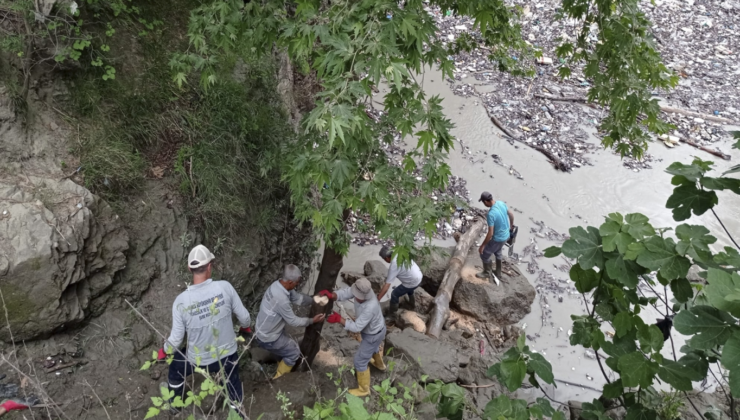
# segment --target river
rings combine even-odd
[[[477,198],[481,191],[486,190],[515,209],[515,222],[520,228],[516,249],[517,253],[533,239],[537,240],[539,248],[543,249],[553,244],[530,233],[530,229],[537,226],[531,220],[540,221],[561,233],[566,233],[570,227],[592,225],[598,227],[608,213],[617,212],[624,214],[638,212],[648,216],[655,227],[676,227],[670,211],[664,206],[672,190],[670,175],[663,170],[674,161],[690,163],[694,156],[716,162],[717,175],[740,159],[740,152],[730,148],[730,137],[715,144],[734,159],[729,163],[685,144],[670,150],[660,142],[651,142],[649,152],[654,156],[653,169],[634,171],[623,166],[619,156],[601,148],[588,155],[593,165],[574,169],[571,173],[557,172],[542,154],[520,143],[510,144],[498,128],[492,124],[480,100],[474,97],[464,98],[453,94],[450,87],[436,71],[428,71],[424,78],[426,91],[429,95],[440,94],[446,114],[456,126],[451,133],[462,141],[479,163],[472,164],[465,156],[470,156],[458,142],[448,161],[454,174],[464,178],[470,191],[471,205],[482,207]],[[542,310],[544,304],[538,294],[528,316],[520,322],[527,334],[537,338],[527,343],[541,353],[552,363],[555,378],[599,389],[605,384],[596,361],[585,356],[585,348],[569,346],[567,331],[573,326],[569,315],[585,313],[584,302],[579,295],[566,296],[561,304],[549,295],[550,317],[543,323]],[[720,192],[720,203],[716,211],[727,227],[736,237],[740,237],[740,197],[733,194]],[[358,246],[353,244],[343,269],[359,271],[366,260],[377,258],[378,246]],[[557,390],[548,387],[549,395],[561,401],[572,399],[586,401],[598,396],[597,392],[560,383]],[[699,217],[693,217],[688,223],[705,225],[718,239],[715,250],[730,243],[717,220],[709,213]],[[541,267],[559,278],[568,279],[568,274],[554,269],[553,263],[563,264],[563,259],[549,260],[542,258],[538,262]],[[650,308],[642,314],[646,322],[652,323],[662,315]],[[491,154],[498,154],[505,166],[492,163]],[[522,180],[508,172],[511,165],[521,174]],[[663,351],[666,356],[673,357],[668,341]],[[600,147],[599,139],[590,134],[590,142]],[[528,280],[537,287],[536,275],[528,275]],[[535,396],[537,391],[524,391],[523,396]],[[475,80],[470,77],[461,82],[475,84]],[[681,347],[682,339],[676,339],[676,351]],[[592,134],[595,128],[583,128]]]

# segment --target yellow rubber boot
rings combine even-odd
[[[372,358],[370,362],[373,366],[382,371],[386,371],[386,366],[382,358],[382,354],[380,353],[375,353]]]
[[[285,363],[281,360],[278,365],[277,371],[273,379],[276,379],[292,371],[293,366],[290,366]]]
[[[357,380],[358,384],[358,388],[354,389],[350,389],[348,392],[352,395],[358,397],[362,397],[366,396],[370,394],[370,370],[366,369],[365,371],[359,372],[356,373]]]

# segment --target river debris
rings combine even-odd
[[[536,74],[529,79],[498,72],[496,63],[488,60],[488,51],[483,48],[450,56],[454,63],[453,78],[447,79],[454,94],[467,98],[476,98],[485,108],[495,125],[502,129],[512,143],[521,142],[547,155],[557,168],[568,171],[591,164],[588,154],[601,146],[599,139],[605,135],[596,129],[608,112],[599,105],[584,103],[591,84],[583,75],[583,63],[571,64],[572,75],[566,79],[559,78],[558,70],[567,63],[556,57],[555,50],[561,41],[575,41],[581,26],[579,22],[559,18],[561,3],[554,0],[532,3],[521,0],[514,0],[522,8],[521,25],[524,39],[542,52],[542,56],[531,63]],[[728,156],[705,146],[730,138],[721,125],[740,121],[740,96],[735,86],[740,85],[740,72],[738,64],[738,48],[740,36],[735,18],[740,11],[740,3],[729,1],[706,2],[670,0],[659,0],[653,3],[643,2],[641,8],[653,22],[652,35],[665,62],[680,78],[676,90],[652,92],[660,102],[663,120],[676,126],[670,135],[687,141],[673,142],[657,139],[670,147],[688,144],[723,158]],[[465,31],[478,38],[470,18],[445,13],[438,8],[430,6],[426,9],[435,19],[440,29],[438,36],[445,43],[451,43]],[[653,158],[647,154],[640,160],[629,158],[624,160],[623,167],[635,171],[650,169]],[[598,38],[595,28],[587,36],[587,42],[595,44]]]

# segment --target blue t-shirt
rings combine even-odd
[[[508,240],[510,235],[510,224],[507,212],[508,212],[508,206],[502,201],[496,201],[487,214],[487,224],[494,227],[494,234],[492,240],[495,242],[503,242]]]

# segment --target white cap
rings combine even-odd
[[[189,268],[197,268],[202,267],[206,265],[212,261],[215,257],[205,246],[201,245],[196,245],[190,252],[188,256],[188,264]]]
[[[363,300],[367,300],[371,298],[374,294],[372,289],[371,284],[365,277],[359,279],[351,286],[351,290],[355,298]]]

